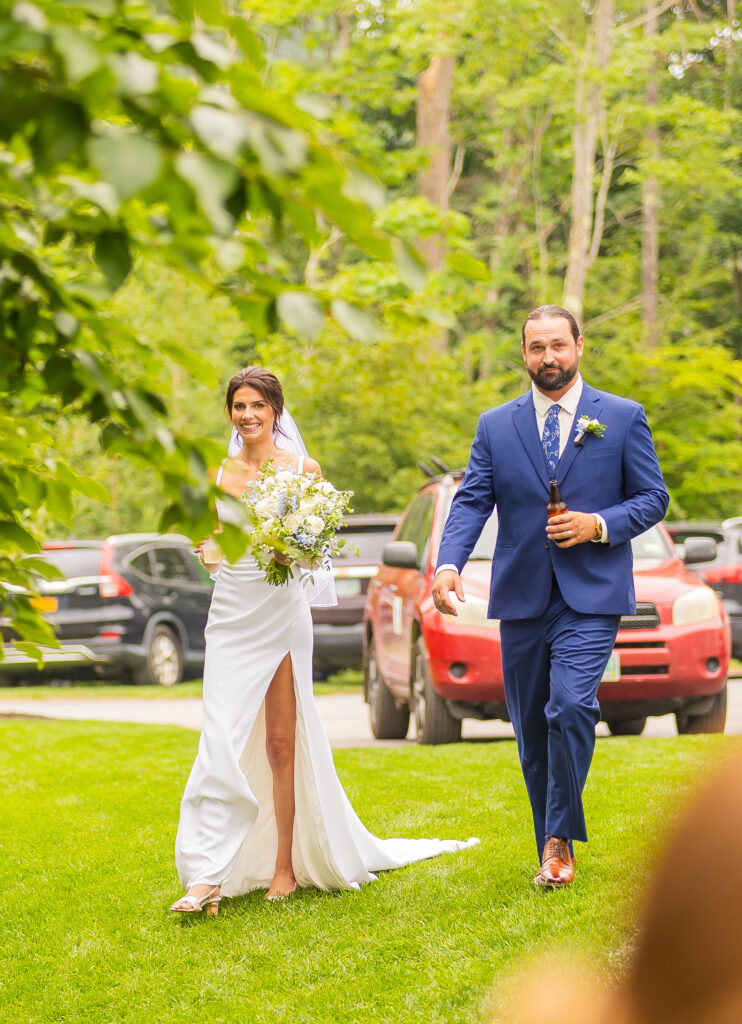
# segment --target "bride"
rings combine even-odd
[[[186,894],[172,905],[172,911],[217,913],[220,899],[264,887],[269,901],[287,896],[300,885],[329,890],[358,889],[361,883],[374,881],[376,872],[473,845],[479,840],[380,839],[369,833],[356,815],[336,774],[329,744],[312,694],[312,629],[310,603],[336,603],[331,574],[325,570],[324,583],[311,583],[298,565],[286,585],[272,586],[249,553],[232,565],[224,561],[218,569],[207,625],[203,691],[203,725],[198,752],[183,795],[176,845],[176,865]],[[266,370],[253,366],[240,370],[229,382],[225,403],[233,425],[233,456],[221,464],[215,481],[226,494],[239,498],[257,477],[268,458],[277,469],[319,474],[319,464],[304,454],[303,441],[286,411],[280,381]],[[237,521],[233,504],[220,499],[217,510],[222,521]]]

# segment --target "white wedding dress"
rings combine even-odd
[[[246,555],[235,564],[223,563],[216,578],[207,626],[203,692],[203,725],[198,751],[183,797],[176,846],[176,865],[184,890],[196,884],[221,884],[224,896],[233,896],[258,888],[268,888],[273,878],[277,849],[277,834],[270,767],[267,760],[264,698],[275,673],[287,653],[291,655],[296,698],[295,813],[292,853],[293,869],[299,886],[331,890],[358,889],[362,883],[376,880],[375,873],[477,844],[478,840],[378,839],[366,829],[354,811],[336,773],[330,748],[312,692],[312,621],[306,592],[298,575],[282,587],[269,585],[253,557]],[[228,504],[219,502],[219,518],[232,519]]]

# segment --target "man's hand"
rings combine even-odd
[[[436,574],[433,585],[432,594],[436,608],[444,614],[458,615],[458,611],[450,599],[450,595],[453,590],[460,602],[465,602],[463,587],[460,575],[454,570],[446,569]]]
[[[548,539],[553,541],[561,548],[567,548],[580,544],[592,541],[596,538],[596,517],[592,514],[570,511],[555,516],[549,519],[546,529]]]

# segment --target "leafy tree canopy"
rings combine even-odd
[[[108,496],[98,480],[83,477],[59,451],[60,422],[72,415],[95,425],[105,450],[156,472],[166,499],[162,528],[176,526],[197,537],[213,528],[213,490],[205,470],[218,457],[214,445],[174,428],[155,383],[163,376],[164,360],[178,362],[213,387],[217,379],[210,361],[167,337],[152,345],[114,312],[109,300],[144,258],[174,268],[211,294],[225,296],[255,338],[283,324],[315,336],[328,316],[348,332],[366,338],[374,329],[373,317],[349,295],[312,286],[288,268],[280,247],[289,235],[309,253],[332,227],[348,248],[380,262],[397,258],[407,279],[420,262],[403,240],[394,242],[374,225],[372,208],[381,202],[379,185],[335,148],[309,96],[266,86],[261,43],[244,17],[213,0],[151,4],[132,0],[22,1],[0,5],[0,434],[4,459],[0,471],[0,579],[6,581],[1,600],[17,631],[31,643],[53,639],[22,593],[37,572],[48,573],[39,559],[38,527],[49,520],[68,522],[75,492],[103,500]],[[245,544],[237,531],[225,532],[224,547],[234,556]]]

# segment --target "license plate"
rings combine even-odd
[[[620,659],[619,652],[614,650],[611,654],[609,658],[601,680],[603,682],[613,682],[620,681]]]
[[[355,578],[336,578],[335,579],[336,592],[338,597],[355,597],[361,594],[362,590],[362,580]]]

